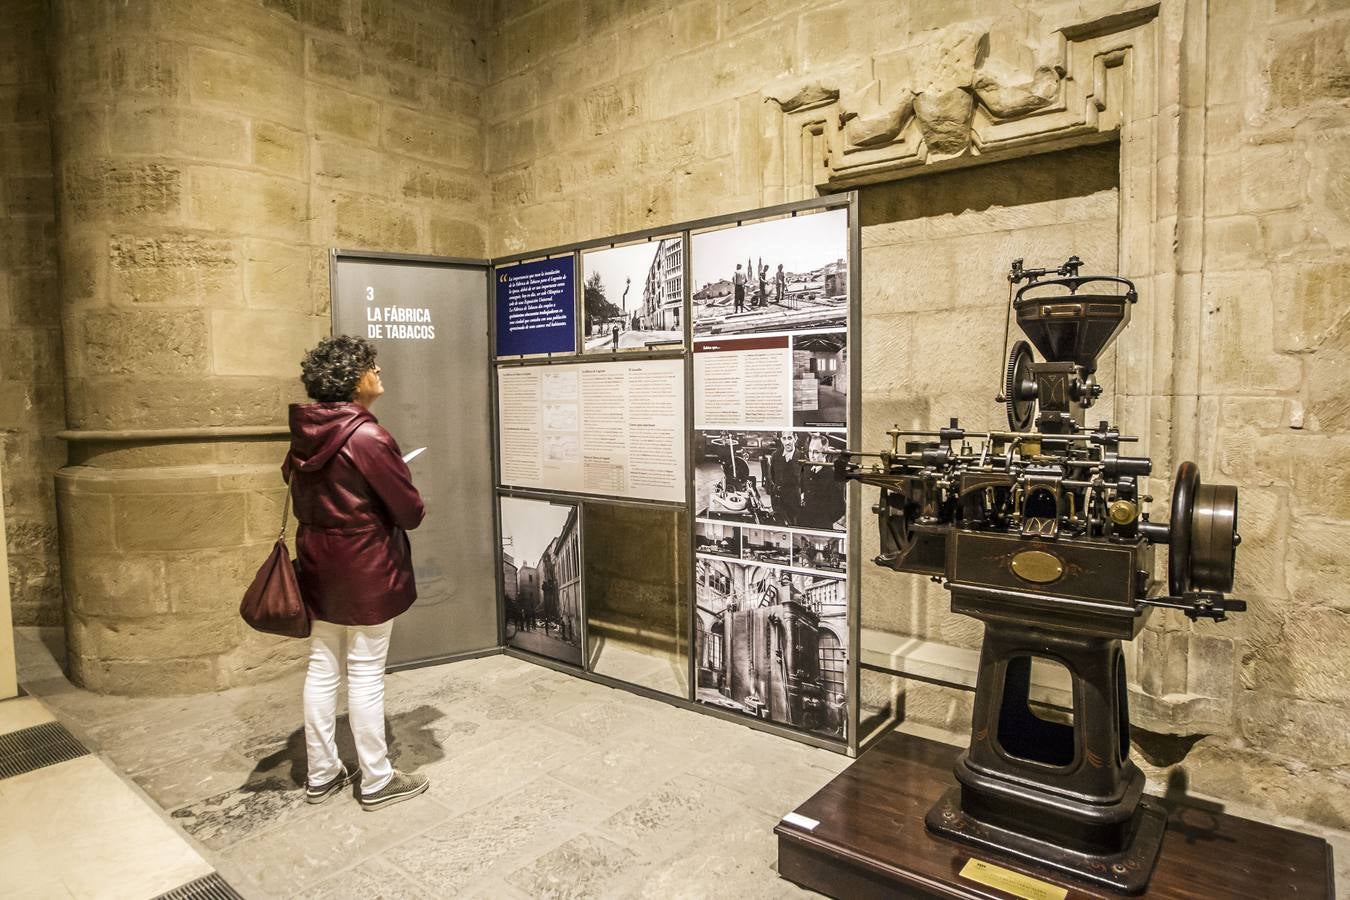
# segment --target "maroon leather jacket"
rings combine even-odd
[[[292,443],[281,472],[290,485],[298,526],[296,542],[301,591],[315,618],[342,625],[378,625],[404,612],[417,598],[407,531],[420,525],[425,508],[396,442],[367,409],[353,402],[293,404],[288,408]]]

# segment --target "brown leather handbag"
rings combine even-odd
[[[301,594],[295,569],[285,537],[291,499],[289,484],[281,529],[273,549],[258,571],[240,603],[240,615],[248,625],[259,631],[282,636],[300,638],[309,637],[311,630],[310,614]]]

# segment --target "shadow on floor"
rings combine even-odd
[[[391,762],[402,771],[411,772],[422,766],[442,760],[445,754],[430,726],[445,714],[432,705],[424,704],[416,708],[385,719],[386,738]],[[250,793],[291,790],[305,784],[307,769],[305,739],[303,726],[289,734],[282,748],[260,759],[239,790]],[[356,772],[359,768],[348,717],[344,714],[338,717],[336,732],[339,755],[350,771]]]

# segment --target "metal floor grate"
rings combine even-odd
[[[58,722],[51,722],[0,735],[0,779],[12,777],[58,763],[88,755],[89,751]]]
[[[243,896],[238,893],[216,872],[209,874],[155,897],[153,900],[243,900]]]

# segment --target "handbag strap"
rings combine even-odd
[[[283,507],[283,514],[281,528],[278,536],[278,540],[284,540],[292,501],[292,486],[288,481],[286,496]]]

